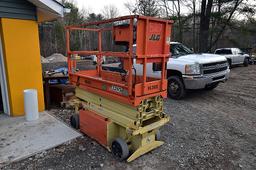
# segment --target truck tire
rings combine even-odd
[[[249,62],[248,58],[245,58],[244,61],[243,65],[246,67],[248,66]]]
[[[170,76],[168,79],[168,94],[170,98],[178,100],[183,98],[184,96],[185,98],[186,92],[185,87],[183,83],[183,82],[179,76]]]
[[[220,83],[214,83],[205,87],[205,90],[211,90],[215,89],[218,85]]]
[[[232,67],[232,63],[231,59],[228,59],[228,63],[230,70]]]

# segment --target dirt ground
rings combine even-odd
[[[168,99],[165,103],[165,110],[172,118],[171,122],[162,128],[161,133],[162,138],[165,144],[159,148],[139,158],[131,163],[121,162],[116,161],[108,151],[87,136],[80,138],[51,150],[41,153],[21,161],[6,166],[2,169],[87,169],[256,169],[256,65],[247,67],[237,67],[232,69],[230,80],[224,84],[220,84],[217,88],[212,91],[198,91],[190,92],[186,99],[178,101]],[[52,110],[57,116],[68,122],[68,118],[72,111],[66,110]]]

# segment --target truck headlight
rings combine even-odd
[[[197,75],[201,73],[200,68],[200,67],[199,63],[194,63],[196,64],[186,65],[185,66],[185,74],[190,75],[192,75],[197,74]]]

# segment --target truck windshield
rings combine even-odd
[[[191,50],[187,47],[181,44],[171,44],[171,52],[173,57],[177,58],[181,56],[189,54],[193,54],[193,51]]]

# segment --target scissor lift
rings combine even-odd
[[[157,147],[164,143],[159,140],[160,134],[158,129],[168,122],[169,118],[163,111],[163,98],[167,98],[166,64],[169,57],[169,46],[171,31],[172,21],[142,16],[134,15],[132,16],[127,16],[101,21],[89,23],[78,26],[70,26],[66,27],[67,49],[68,65],[70,82],[76,86],[76,97],[80,100],[78,108],[80,114],[71,117],[71,123],[73,127],[80,128],[81,131],[97,141],[111,151],[121,160],[125,159],[129,162]],[[98,35],[98,46],[97,50],[91,51],[72,51],[70,48],[70,33],[77,30],[82,31],[96,32]],[[112,32],[113,41],[117,44],[122,44],[126,46],[126,50],[121,52],[109,51],[104,51],[102,47],[102,35],[104,31],[108,31]],[[95,70],[76,70],[76,59],[84,55],[97,55],[97,66]],[[102,66],[102,56],[108,57],[111,56],[118,57],[122,63],[122,67],[115,70],[104,70]],[[161,72],[161,78],[147,77],[147,63],[155,63]],[[136,75],[136,69],[132,66],[136,63],[142,65],[143,69],[143,75]],[[133,44],[136,44],[136,50],[133,50]]]

